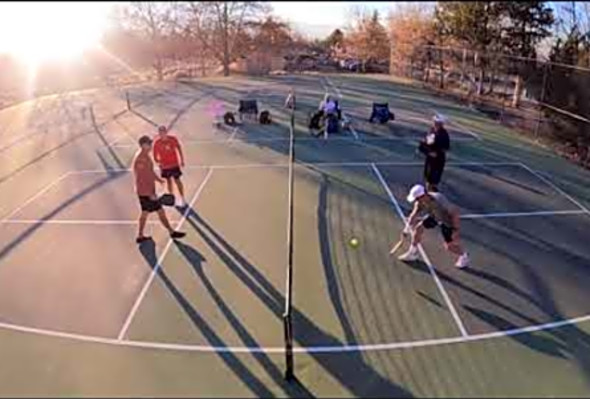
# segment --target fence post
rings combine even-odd
[[[548,70],[550,64],[546,62],[543,68],[543,76],[541,96],[538,102],[538,119],[536,124],[534,133],[535,141],[538,141],[538,137],[540,128],[541,120],[543,116],[542,109],[545,97],[547,80]]]
[[[440,77],[439,86],[442,91],[444,88],[444,56],[443,49],[441,46],[440,51],[440,66],[439,64],[440,72]]]
[[[461,75],[460,81],[461,87],[463,87],[465,79],[466,60],[467,54],[467,49],[465,48],[463,48],[462,60]]]

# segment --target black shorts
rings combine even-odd
[[[180,167],[173,167],[175,168],[166,169],[162,169],[161,172],[161,178],[166,179],[172,178],[177,179],[181,177],[182,173]]]
[[[162,206],[159,201],[155,201],[153,200],[148,196],[139,196],[139,200],[141,209],[144,212],[152,213],[162,209]]]
[[[429,229],[435,228],[435,227],[439,226],[444,240],[447,244],[453,242],[453,233],[455,230],[454,228],[446,225],[438,223],[432,216],[428,216],[421,222],[424,228]]]

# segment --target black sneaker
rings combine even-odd
[[[147,236],[136,237],[136,243],[139,244],[143,243],[143,242],[151,240],[151,237]]]
[[[186,233],[177,231],[172,231],[174,232],[170,233],[170,237],[173,239],[180,239],[186,236]]]

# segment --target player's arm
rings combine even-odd
[[[460,227],[460,213],[458,208],[454,206],[453,205],[451,212],[453,223],[453,228],[455,231],[459,231]]]
[[[152,178],[159,183],[162,184],[165,182],[156,172],[153,167],[153,165],[150,165],[150,171],[152,175]]]
[[[160,154],[159,145],[156,143],[155,143],[152,150],[154,159],[155,162],[159,164],[160,162]]]
[[[176,146],[180,159],[182,168],[183,167],[185,166],[184,154],[183,153],[182,147],[179,140],[176,140]]]
[[[419,203],[416,201],[414,205],[413,209],[409,217],[408,217],[406,226],[404,230],[404,233],[409,234],[415,227],[418,222],[419,218],[419,214],[420,210]]]

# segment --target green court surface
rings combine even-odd
[[[237,77],[161,83],[69,93],[43,98],[0,111],[0,186],[5,194],[0,205],[0,346],[5,366],[0,374],[0,396],[224,396],[254,397],[586,396],[590,395],[590,250],[586,242],[590,228],[590,173],[566,162],[478,113],[391,77],[348,75],[299,75],[268,78]],[[461,210],[463,240],[472,257],[472,267],[458,271],[436,232],[426,233],[420,262],[403,263],[387,254],[411,209],[405,199],[409,187],[421,180],[422,160],[414,150],[436,112],[448,116],[452,146],[441,190]],[[187,166],[183,170],[189,209],[166,208],[170,221],[188,234],[182,241],[171,241],[154,216],[147,225],[154,241],[135,245],[137,206],[130,167],[140,135],[154,134],[156,125],[168,125],[183,143]],[[282,106],[290,87],[297,91],[293,208],[293,338],[296,381],[285,382],[285,346],[282,315],[285,310],[289,207],[289,113]],[[307,119],[327,90],[337,98],[352,126],[325,140],[308,135]],[[274,117],[270,126],[247,120],[235,127],[215,127],[212,110],[216,103],[235,111],[240,99],[254,99]],[[388,102],[396,120],[380,126],[367,123],[372,102]],[[357,237],[359,246],[348,244]]]

